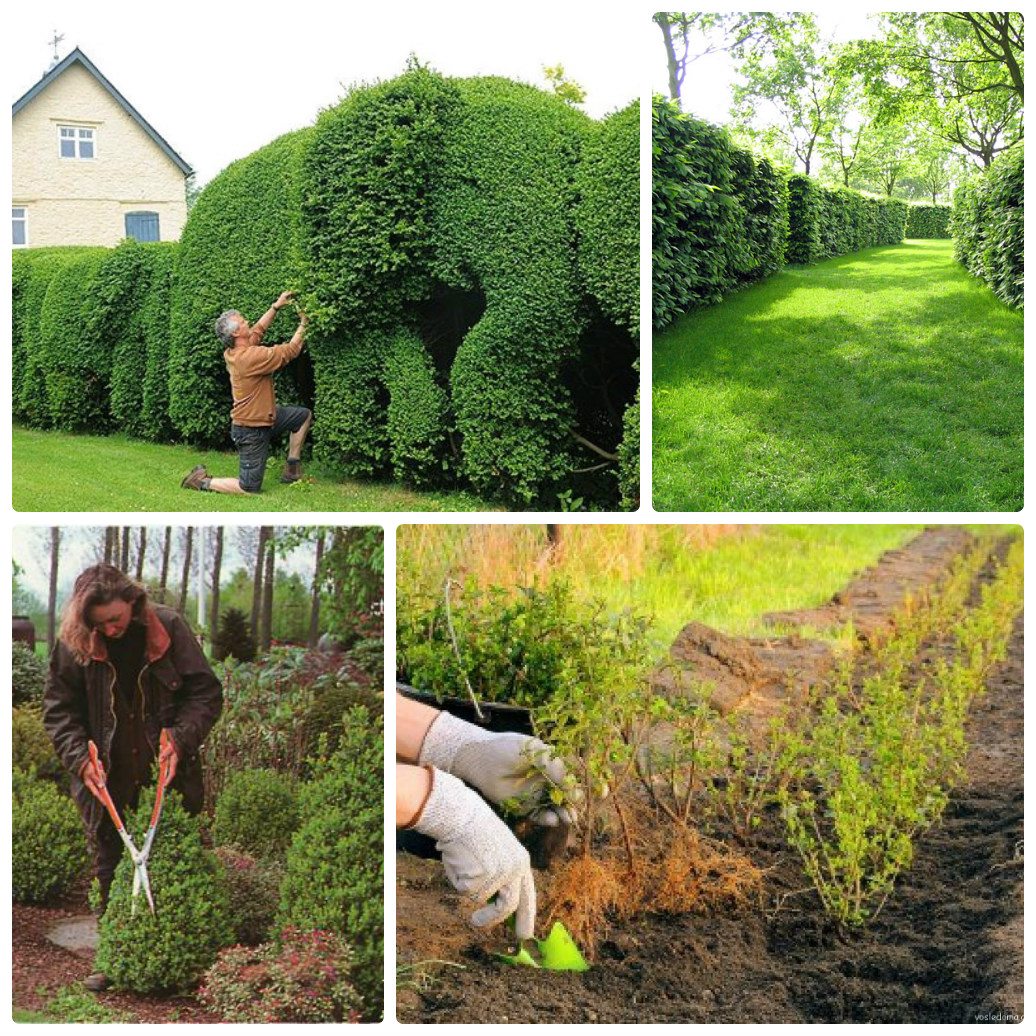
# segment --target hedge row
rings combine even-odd
[[[955,242],[955,257],[975,276],[982,278],[1003,301],[1013,307],[1021,309],[1024,303],[1024,156],[1022,147],[1018,145],[998,158],[984,173],[959,187],[954,198],[954,213],[951,226]]]
[[[278,401],[312,405],[314,450],[346,475],[392,476],[420,487],[461,483],[515,506],[557,505],[558,495],[578,487],[591,507],[615,505],[623,483],[636,482],[623,441],[636,392],[639,319],[639,111],[636,103],[597,123],[544,90],[498,78],[452,80],[413,66],[394,80],[354,90],[307,129],[288,134],[225,169],[201,192],[174,255],[134,245],[27,264],[16,289],[17,416],[33,424],[106,430],[115,426],[148,438],[176,437],[207,446],[228,446],[229,387],[212,323],[224,309],[238,308],[254,321],[284,289],[296,289],[312,321],[304,358],[278,375]],[[295,327],[288,309],[266,335],[269,342],[285,340]],[[624,457],[600,471],[600,452]]]
[[[905,236],[912,239],[947,239],[951,237],[950,227],[953,208],[947,205],[935,205],[913,204],[909,206]]]
[[[653,105],[653,310],[655,327],[662,327],[690,307],[717,302],[738,284],[770,275],[786,262],[807,263],[877,245],[900,243],[903,237],[908,205],[898,200],[871,198],[849,190],[825,188],[806,176],[786,176],[771,165],[732,145],[725,130],[681,113],[677,105],[656,95]]]

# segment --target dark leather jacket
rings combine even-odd
[[[144,613],[147,635],[144,664],[136,683],[142,697],[146,736],[157,754],[162,727],[169,729],[178,753],[177,772],[172,787],[181,792],[188,810],[199,811],[205,796],[198,749],[218,718],[222,708],[222,687],[189,627],[175,610],[160,606],[148,606]],[[106,771],[109,767],[115,717],[112,695],[117,677],[101,634],[94,632],[90,660],[82,665],[60,640],[52,653],[43,706],[44,724],[63,765],[71,774],[71,792],[91,833],[99,826],[103,809],[78,776],[88,757],[88,741],[95,741]]]

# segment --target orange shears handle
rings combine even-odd
[[[102,783],[100,797],[108,812],[118,832],[123,832],[123,823],[113,802],[108,792],[106,785]],[[88,750],[90,759],[96,770],[100,770],[99,755],[96,744],[92,740],[88,742]]]

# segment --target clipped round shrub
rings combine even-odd
[[[270,857],[284,852],[299,824],[298,802],[292,778],[273,770],[253,768],[231,773],[216,804],[212,830],[215,843],[222,846],[233,846],[258,857]]]
[[[13,782],[12,838],[12,895],[17,902],[42,903],[69,890],[87,872],[87,842],[76,805],[50,781],[41,780],[31,771],[15,770]]]
[[[383,732],[381,723],[364,708],[355,708],[344,717],[344,731],[337,751],[316,763],[312,779],[300,788],[301,825],[289,850],[277,921],[280,926],[326,930],[342,936],[353,947],[356,963],[352,976],[364,1002],[364,1019],[373,1020],[381,1015],[383,992],[384,895],[383,856]]]
[[[322,931],[300,931],[289,928],[282,933],[279,940],[256,947],[235,947],[222,951],[217,961],[206,973],[198,995],[204,1005],[233,1023],[338,1023],[358,1020],[362,1002],[351,981],[353,954],[346,941],[333,933]]]
[[[303,286],[300,268],[300,163],[312,129],[303,129],[284,135],[250,155],[231,164],[205,187],[192,209],[180,239],[175,265],[168,367],[170,391],[169,412],[174,427],[185,439],[198,444],[224,445],[229,442],[231,394],[221,346],[214,332],[215,319],[226,309],[237,308],[252,323],[264,314],[281,292]],[[276,376],[276,390],[279,404],[292,404],[300,399],[295,380],[307,364],[300,357]],[[293,309],[285,307],[265,334],[264,343],[286,342],[295,329]]]
[[[213,853],[202,846],[198,819],[185,811],[178,793],[167,790],[159,827],[149,859],[148,870],[156,911],[152,916],[142,892],[134,916],[132,912],[133,862],[125,852],[116,870],[107,909],[101,920],[96,966],[112,980],[115,987],[142,992],[191,989],[234,935],[229,899],[221,865]],[[154,786],[144,791],[137,809],[124,819],[136,846],[141,847],[154,803]]]
[[[14,770],[34,770],[39,778],[52,781],[67,790],[68,776],[58,757],[44,725],[38,705],[29,705],[12,708],[12,761]]]
[[[39,656],[24,641],[15,641],[12,645],[12,700],[15,705],[42,702],[47,674],[47,662]]]
[[[230,904],[230,911],[235,930],[234,941],[244,945],[257,945],[268,940],[279,903],[279,888],[284,874],[283,865],[274,861],[265,861],[228,847],[219,847],[214,851],[223,868]]]
[[[373,714],[380,709],[380,670],[377,680],[369,679],[362,670],[351,675],[343,669],[340,673],[323,675],[313,682],[311,697],[303,721],[304,737],[308,755],[317,755],[323,737],[329,753],[336,750],[343,732],[342,716],[358,705],[365,708]],[[379,668],[383,668],[383,646]]]

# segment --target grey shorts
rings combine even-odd
[[[274,425],[267,427],[251,427],[232,424],[231,437],[239,453],[239,483],[246,492],[259,493],[261,489],[272,440],[281,434],[297,432],[311,415],[311,411],[305,407],[289,406],[276,408]]]

